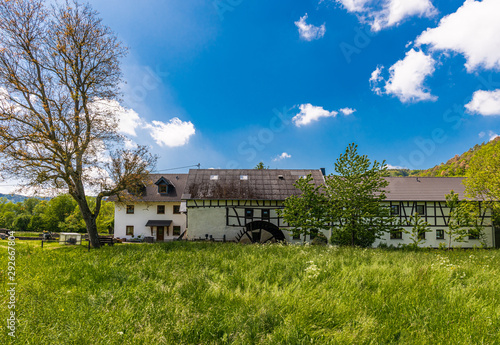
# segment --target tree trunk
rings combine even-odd
[[[98,248],[100,247],[100,243],[98,237],[98,233],[96,221],[95,217],[92,215],[88,217],[83,216],[84,220],[86,224],[87,230],[89,236],[89,240],[93,248]]]
[[[75,198],[79,206],[82,216],[82,217],[85,222],[90,243],[93,248],[99,248],[100,246],[98,235],[97,225],[96,220],[98,215],[92,213],[89,207],[85,197],[81,198]]]

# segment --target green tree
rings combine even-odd
[[[93,247],[99,247],[97,224],[102,199],[134,188],[147,180],[148,169],[154,165],[155,159],[144,146],[129,150],[120,148],[124,138],[118,133],[119,87],[121,80],[120,60],[126,55],[126,49],[111,30],[105,26],[90,5],[81,5],[75,0],[50,5],[43,0],[0,1],[0,170],[3,175],[22,180],[24,185],[34,187],[65,188],[78,204]],[[86,197],[90,187],[97,197],[95,208],[90,208]]]
[[[34,198],[26,198],[22,203],[22,207],[24,212],[28,214],[33,215],[34,214],[34,210],[36,207],[41,201],[40,199]]]
[[[390,215],[390,210],[381,204],[386,198],[384,188],[388,186],[388,182],[383,177],[387,169],[385,161],[380,163],[374,160],[373,165],[366,155],[358,155],[357,146],[353,142],[347,148],[344,154],[340,155],[335,164],[335,169],[338,175],[329,175],[326,179],[326,193],[329,199],[328,208],[329,220],[333,224],[332,233],[332,243],[337,244],[368,247],[385,232],[390,231],[393,226],[394,220]]]
[[[3,228],[12,229],[12,227],[16,214],[13,212],[8,210],[3,212],[2,213],[0,216],[0,228]]]
[[[86,230],[85,223],[82,217],[80,212],[76,209],[77,212],[74,212],[67,216],[64,221],[59,223],[58,226],[62,231],[69,232],[83,232]]]
[[[45,223],[49,231],[55,232],[64,231],[65,229],[59,226],[64,223],[67,217],[74,211],[77,204],[71,196],[67,194],[62,194],[50,200],[47,205],[42,216]]]
[[[284,209],[278,210],[278,214],[283,217],[288,224],[294,236],[301,235],[304,242],[306,235],[316,234],[321,230],[329,230],[328,222],[326,218],[326,212],[327,198],[323,191],[323,186],[316,186],[310,173],[306,178],[299,178],[293,185],[301,191],[300,195],[293,195],[287,198],[284,203]]]
[[[482,219],[481,208],[479,201],[462,201],[461,206],[465,215],[466,220],[468,223],[468,235],[478,239],[483,247],[488,247],[487,239],[484,230],[484,226],[481,219]]]
[[[114,203],[102,200],[101,211],[97,220],[97,225],[98,233],[108,233],[112,233],[112,229],[114,224]],[[73,211],[65,217],[64,221],[59,222],[58,226],[61,230],[65,231],[74,232],[83,232],[86,230],[85,223],[77,205],[75,204]],[[95,197],[87,197],[87,201],[91,207],[95,207],[96,199]]]
[[[470,198],[483,201],[486,206],[491,207],[496,214],[500,213],[500,206],[498,202],[500,199],[500,140],[497,139],[481,147],[470,160],[468,168],[466,172],[466,178],[463,183],[466,187],[466,195]]]
[[[421,217],[416,213],[410,216],[410,219],[406,225],[412,226],[410,230],[404,230],[405,233],[409,234],[412,242],[411,246],[416,248],[425,241],[425,233],[431,232],[430,224]]]
[[[31,220],[31,216],[27,214],[19,214],[14,220],[12,224],[12,230],[17,231],[27,231],[28,229],[29,224]]]
[[[262,161],[258,163],[254,168],[254,169],[261,170],[268,169],[268,167],[266,167]]]
[[[49,202],[48,200],[43,200],[36,204],[33,210],[31,219],[30,223],[28,227],[30,231],[38,232],[47,231],[51,230],[46,220],[46,215],[45,215]],[[52,231],[56,231],[53,228]]]
[[[468,202],[459,200],[459,195],[452,190],[449,194],[446,195],[446,204],[450,211],[449,216],[448,226],[445,232],[448,236],[448,249],[452,248],[452,242],[467,242],[468,236],[473,235],[474,237],[476,231],[480,230],[480,225],[477,224],[478,218],[474,219],[475,217],[470,204]],[[479,237],[482,234],[478,233]]]

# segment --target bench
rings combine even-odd
[[[102,246],[106,244],[110,245],[108,246],[113,246],[115,242],[113,237],[98,237],[99,241],[99,244]]]

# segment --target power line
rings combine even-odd
[[[199,170],[201,166],[201,163],[197,163],[199,164],[193,165],[180,167],[174,168],[164,169],[160,170],[152,171],[152,173],[156,173],[168,171],[175,170],[183,169],[193,167],[198,167]]]

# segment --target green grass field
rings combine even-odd
[[[18,344],[387,344],[500,344],[500,252],[496,250],[406,251],[370,250],[314,246],[246,245],[215,243],[177,243],[160,244],[123,244],[87,252],[86,247],[41,248],[18,242],[16,261],[17,300],[16,309],[18,322],[16,333]],[[3,292],[1,303],[0,343],[8,343],[10,338],[6,326],[8,296]],[[0,241],[2,291],[7,291],[7,241]]]

